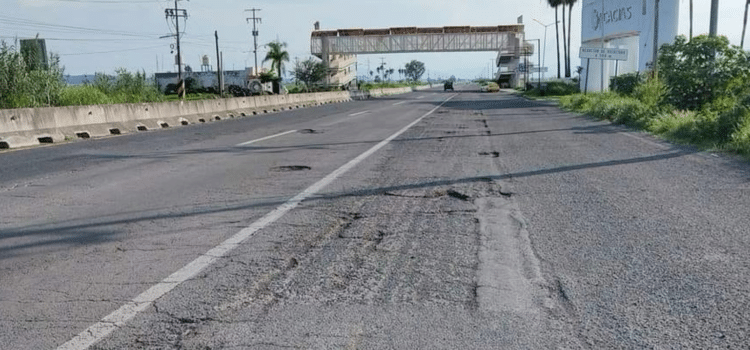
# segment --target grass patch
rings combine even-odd
[[[659,98],[646,93],[641,95],[641,99],[610,92],[600,93],[578,94],[560,97],[559,102],[560,106],[567,110],[590,115],[598,119],[608,120],[614,123],[628,125],[637,129],[646,131],[663,138],[681,144],[692,145],[704,150],[717,150],[733,152],[741,155],[750,161],[750,107],[739,104],[728,110],[725,105],[720,108],[705,108],[697,111],[677,110],[668,105],[654,104]],[[636,87],[632,95],[639,95]]]

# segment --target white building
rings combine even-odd
[[[654,33],[656,0],[583,0],[582,17],[581,48],[611,48],[627,50],[627,59],[619,61],[581,58],[581,64],[584,69],[581,75],[581,88],[590,91],[600,91],[608,89],[610,78],[616,75],[635,72],[642,72],[650,69],[653,59],[655,31]],[[658,33],[658,40],[659,46],[666,43],[672,43],[678,32],[679,8],[679,0],[659,0]]]
[[[350,55],[334,54],[329,56],[329,84],[331,85],[352,88],[352,87],[356,80],[356,69],[357,59],[356,55]]]

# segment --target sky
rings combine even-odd
[[[543,62],[549,67],[548,77],[556,74],[555,26],[547,26],[545,43],[545,27],[536,21],[551,25],[555,20],[555,13],[545,0],[241,0],[181,0],[177,5],[188,12],[187,22],[181,22],[183,62],[200,71],[201,56],[208,55],[214,67],[216,59],[214,31],[218,32],[220,49],[223,53],[225,70],[242,69],[254,65],[252,27],[245,19],[253,15],[245,9],[259,8],[258,64],[265,58],[265,43],[277,40],[284,42],[291,58],[290,69],[296,59],[303,60],[310,57],[310,34],[316,21],[321,22],[321,29],[458,26],[462,25],[481,26],[516,24],[519,16],[523,16],[527,39],[542,39]],[[165,8],[174,7],[174,0],[0,0],[0,39],[12,44],[15,38],[32,38],[38,35],[47,40],[48,51],[59,54],[67,75],[93,74],[99,72],[112,73],[118,68],[143,71],[150,75],[155,72],[177,71],[170,45],[174,43],[174,37],[159,38],[174,33],[174,27],[165,19]],[[360,55],[358,71],[361,76],[384,61],[388,68],[400,68],[413,59],[423,61],[431,78],[446,78],[452,75],[461,78],[488,77],[496,52],[473,53],[435,53]],[[739,45],[740,41],[745,0],[720,0],[718,33],[728,37],[732,44]],[[694,35],[709,32],[710,0],[694,0]],[[572,69],[581,64],[577,54],[580,45],[581,6],[580,2],[573,7]],[[678,0],[680,4],[679,34],[688,35],[688,0]]]

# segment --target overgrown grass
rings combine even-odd
[[[542,89],[534,88],[522,92],[524,96],[536,99],[537,98],[549,98],[556,99],[560,97],[578,93],[580,92],[577,82],[573,81],[557,80],[549,81],[542,84]]]
[[[696,111],[677,110],[668,106],[653,103],[660,96],[633,93],[641,98],[625,96],[612,92],[604,93],[577,94],[561,97],[560,104],[563,108],[620,124],[628,125],[678,143],[694,145],[702,149],[721,150],[735,152],[750,159],[750,109],[746,106],[738,104],[719,113],[716,109],[708,108]]]
[[[378,89],[387,88],[394,88],[407,87],[420,86],[425,84],[420,82],[416,82],[408,81],[410,82],[402,81],[400,82],[384,82],[374,83],[370,82],[361,84],[359,89],[366,90]]]
[[[629,125],[679,143],[690,144],[706,149],[736,152],[750,160],[750,86],[746,83],[750,78],[750,54],[736,46],[731,46],[725,37],[698,36],[689,41],[683,37],[678,37],[673,44],[665,44],[660,49],[658,61],[659,75],[657,79],[648,74],[631,74],[612,79],[610,87],[614,92],[570,95],[560,99],[560,104],[564,108],[614,122]]]

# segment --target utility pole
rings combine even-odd
[[[188,16],[186,9],[179,9],[177,5],[178,0],[175,0],[175,5],[174,9],[169,8],[165,10],[165,14],[166,18],[174,18],[175,22],[176,34],[175,33],[176,41],[177,59],[176,59],[178,67],[178,94],[181,98],[185,98],[185,86],[184,81],[182,77],[182,63],[180,47],[180,37],[179,22],[179,18],[182,17],[186,20]]]
[[[719,3],[719,0],[712,0],[711,3],[710,21],[709,36],[714,38],[717,34],[718,16]]]
[[[221,59],[219,51],[218,32],[219,31],[215,31],[216,44],[217,64],[217,81],[219,94],[223,97],[223,76],[222,72]]]
[[[262,10],[255,8],[244,10],[247,12],[251,11],[253,14],[253,18],[245,18],[248,23],[251,19],[253,24],[253,29],[252,33],[254,40],[254,51],[253,49],[255,60],[254,73],[257,77],[258,73],[258,69],[257,50],[258,46],[257,43],[258,31],[256,27],[256,23],[262,23],[261,18],[256,16],[256,12],[260,12]]]

